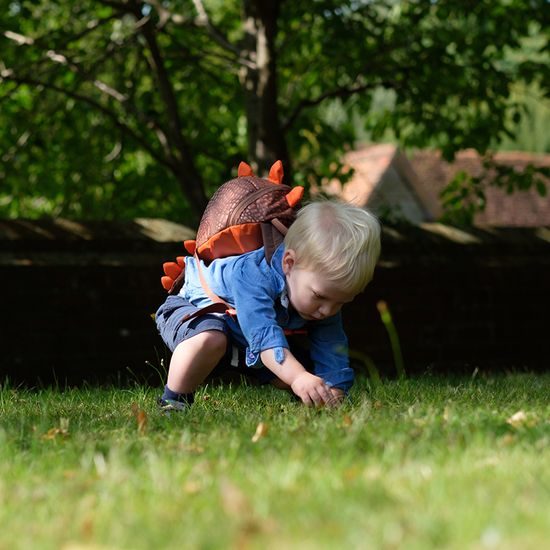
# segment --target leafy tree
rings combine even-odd
[[[143,2],[136,0],[35,0],[5,1],[0,16],[0,179],[2,183],[0,211],[7,215],[27,215],[32,212],[79,216],[108,217],[150,214],[180,217],[201,211],[211,191],[243,157],[255,164],[261,173],[278,157],[283,160],[287,174],[300,183],[340,175],[342,151],[353,144],[355,136],[354,116],[359,112],[375,138],[391,127],[402,144],[419,146],[436,141],[448,159],[463,147],[474,147],[483,152],[495,140],[511,134],[522,113],[509,97],[512,82],[537,83],[548,93],[548,43],[537,43],[528,59],[521,56],[526,39],[542,35],[548,26],[547,0],[421,0],[402,2],[394,0],[304,0],[298,3],[279,0],[171,0]],[[381,89],[392,91],[393,108],[376,112],[371,111],[372,98]],[[336,124],[323,114],[328,104],[340,101],[343,115]]]

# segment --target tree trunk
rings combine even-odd
[[[163,100],[167,124],[164,133],[166,143],[164,147],[167,159],[167,163],[178,181],[183,194],[187,198],[194,214],[194,222],[198,222],[205,208],[208,201],[204,188],[204,182],[196,167],[189,144],[184,137],[183,128],[175,94],[158,44],[155,28],[149,19],[142,27],[142,33],[149,47],[153,68],[158,84],[160,94]],[[141,9],[141,2],[135,2],[134,7],[134,16],[139,20]]]
[[[279,12],[280,0],[243,0],[245,36],[243,44],[243,56],[251,62],[241,70],[240,78],[244,93],[248,131],[248,146],[249,162],[254,165],[260,175],[265,174],[276,160],[282,160],[285,172],[285,183],[290,183],[291,166],[285,139],[280,122],[277,99],[278,100],[275,39],[277,32],[277,23]]]
[[[184,159],[178,163],[173,170],[183,194],[187,199],[192,210],[193,214],[193,219],[189,221],[189,225],[196,225],[200,219],[208,201],[204,188],[204,183],[202,177],[198,172],[192,159]]]

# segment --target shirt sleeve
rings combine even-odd
[[[328,386],[341,389],[346,392],[351,388],[354,380],[354,370],[349,366],[348,347],[348,341],[343,326],[341,313],[323,320],[314,322],[308,325],[308,334],[310,342],[310,355],[314,365],[314,374],[324,379]]]
[[[290,348],[283,330],[277,323],[275,308],[275,301],[278,295],[278,289],[268,273],[264,273],[254,262],[243,262],[236,269],[233,275],[236,283],[233,290],[234,305],[236,310],[240,328],[248,344],[246,352],[246,363],[248,367],[257,364],[261,352],[268,349],[274,349],[275,359],[279,362],[284,361],[284,352],[282,348]]]

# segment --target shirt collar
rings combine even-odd
[[[271,261],[271,266],[276,272],[279,275],[286,281],[286,277],[283,271],[282,264],[282,259],[284,254],[285,248],[283,241],[278,247],[273,254]]]
[[[288,309],[289,303],[286,282],[286,276],[283,271],[282,264],[282,259],[284,254],[285,248],[284,243],[281,243],[278,247],[273,254],[271,261],[271,268],[276,274],[280,284],[280,301],[282,306],[286,309]]]

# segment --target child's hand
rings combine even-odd
[[[316,406],[327,405],[331,406],[335,404],[335,398],[329,387],[325,383],[323,379],[308,372],[303,372],[296,377],[292,383],[291,386],[292,391],[308,406],[314,405]]]

